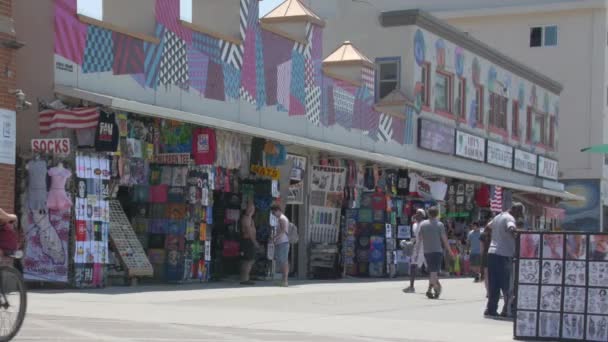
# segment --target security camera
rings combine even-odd
[[[21,89],[18,89],[14,90],[10,90],[9,93],[15,96],[16,100],[16,109],[19,110],[24,110],[29,109],[32,105],[32,103],[26,100],[26,95]]]

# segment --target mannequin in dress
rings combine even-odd
[[[67,210],[71,208],[72,204],[65,191],[65,186],[67,179],[72,175],[71,171],[65,168],[63,163],[59,162],[57,166],[52,168],[48,171],[49,176],[51,176],[51,186],[50,190],[48,194],[47,202],[47,206],[49,209],[62,210]]]

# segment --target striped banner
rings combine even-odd
[[[54,38],[55,42],[54,47],[55,54],[63,57],[79,65],[82,65],[87,33],[87,25],[80,22],[76,16],[76,0],[55,0],[54,32]]]
[[[160,38],[160,43],[158,44],[148,43],[150,42],[144,42],[144,50],[145,58],[144,63],[145,85],[148,87],[156,89],[158,84],[158,78],[160,62],[163,54],[164,44],[164,28],[161,24],[157,24],[155,32],[156,37]]]
[[[97,126],[99,115],[98,107],[85,107],[80,108],[57,110],[52,109],[41,111],[39,115],[40,134],[47,134],[53,131],[63,129],[85,129],[94,128]]]
[[[114,55],[113,72],[115,75],[134,74],[144,73],[144,48],[143,41],[117,32],[113,32],[114,47]]]
[[[502,212],[503,208],[503,191],[502,187],[496,186],[495,185],[492,189],[492,194],[490,206],[491,207],[491,211],[495,213],[499,213]]]

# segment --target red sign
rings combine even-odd
[[[31,146],[32,152],[37,153],[62,154],[65,155],[70,153],[70,138],[58,138],[56,139],[32,139]]]

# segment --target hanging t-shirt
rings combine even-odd
[[[196,128],[193,133],[193,137],[192,152],[196,165],[213,165],[215,161],[216,155],[216,143],[215,130],[208,128]]]
[[[118,126],[116,123],[115,115],[112,113],[108,113],[104,111],[101,111],[99,117],[98,125],[97,125],[95,137],[95,147],[96,151],[101,152],[116,152],[118,146],[119,134]]]
[[[387,206],[386,197],[383,193],[374,193],[372,196],[372,208],[375,210],[382,211],[386,211]]]

